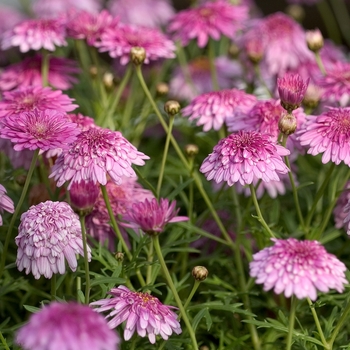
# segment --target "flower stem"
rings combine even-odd
[[[198,288],[201,282],[196,280],[194,280],[194,284],[190,293],[190,294],[187,299],[184,305],[184,309],[186,310],[189,304]]]
[[[319,51],[317,52],[315,52],[315,59],[318,66],[322,74],[323,75],[325,76],[326,75],[326,71],[321,57]]]
[[[57,280],[56,278],[56,274],[53,274],[52,278],[51,279],[51,299],[53,302],[56,298],[56,291],[57,287],[56,280]]]
[[[98,56],[97,51],[95,47],[89,47],[93,63],[96,67],[97,71],[97,78],[99,87],[99,91],[102,102],[103,107],[105,108],[107,104],[107,97],[105,88],[103,84],[102,74]]]
[[[219,86],[217,73],[215,63],[215,53],[214,40],[210,38],[208,46],[208,53],[210,69],[212,82],[213,86],[213,90],[215,91],[219,90]]]
[[[10,350],[10,349],[5,338],[4,338],[2,333],[0,330],[0,338],[1,342],[3,345],[5,350]]]
[[[287,337],[287,341],[286,350],[290,350],[292,347],[292,342],[293,334],[295,319],[296,308],[298,299],[296,297],[292,296],[291,304],[291,308],[289,318],[289,323]]]
[[[83,243],[84,257],[85,278],[85,304],[89,304],[90,290],[90,284],[89,267],[88,254],[87,243],[87,239],[85,223],[85,215],[80,215],[79,218],[81,227]]]
[[[15,222],[20,211],[26,195],[32,176],[34,170],[37,162],[39,152],[39,148],[34,152],[33,157],[31,163],[22,192],[14,213],[11,219],[7,233],[2,253],[0,267],[0,279],[4,271],[5,263],[7,252]]]
[[[198,350],[197,340],[191,324],[189,320],[185,309],[181,301],[171,277],[168,269],[163,257],[161,249],[159,242],[159,236],[154,236],[153,239],[154,246],[157,256],[166,278],[168,285],[172,292],[175,300],[180,311],[182,317],[189,333],[193,346],[193,350]]]
[[[331,0],[329,1],[334,13],[337,24],[338,23],[340,31],[348,46],[350,45],[350,19],[348,10],[346,5],[343,0]]]
[[[49,54],[47,50],[43,49],[42,52],[42,63],[41,68],[42,82],[42,86],[45,87],[49,85],[48,81],[49,67]]]

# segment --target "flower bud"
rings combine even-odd
[[[93,78],[97,77],[98,74],[98,70],[96,66],[91,66],[89,70],[90,76]]]
[[[284,134],[285,135],[290,135],[294,133],[296,129],[297,125],[297,121],[295,116],[292,114],[288,114],[290,113],[283,115],[280,119],[278,125],[280,132]]]
[[[264,49],[262,41],[260,37],[252,37],[246,41],[244,45],[246,53],[249,59],[253,64],[257,64],[262,60],[264,53]]]
[[[310,30],[306,31],[306,39],[307,45],[310,50],[314,52],[318,52],[324,45],[324,40],[321,31],[318,29],[314,29],[316,30]]]
[[[322,94],[322,93],[321,89],[317,86],[312,84],[310,84],[307,89],[303,100],[303,105],[308,108],[313,109],[317,107],[321,98]]]
[[[69,192],[70,196],[71,205],[74,211],[80,215],[85,216],[91,212],[98,198],[100,193],[100,189],[98,185],[91,181],[83,181],[78,182],[73,182]]]
[[[106,88],[110,89],[113,88],[114,84],[114,75],[110,72],[105,72],[102,79],[103,80],[103,84],[104,84]]]
[[[142,47],[132,47],[130,51],[130,56],[131,60],[134,64],[138,66],[143,64],[146,58],[146,50]]]
[[[237,58],[239,54],[240,50],[240,48],[236,45],[237,44],[231,43],[228,50],[228,53],[231,58]]]
[[[305,16],[305,11],[303,7],[299,5],[295,4],[291,4],[293,5],[289,5],[286,9],[286,13],[290,16],[296,21],[300,23],[302,22]]]
[[[122,261],[123,263],[124,257],[124,253],[120,252],[116,252],[115,254],[115,258],[117,261],[121,263]]]
[[[185,152],[187,156],[191,158],[198,154],[198,152],[199,150],[197,145],[193,144],[189,144],[185,146]]]
[[[165,111],[168,115],[173,116],[179,113],[181,107],[178,101],[172,100],[170,100],[165,103],[164,108]]]
[[[158,96],[163,96],[168,94],[169,90],[169,86],[168,84],[164,82],[159,82],[161,83],[158,83],[156,87],[156,91]]]
[[[195,266],[192,270],[192,276],[193,276],[195,280],[200,282],[205,280],[207,278],[208,274],[208,270],[203,266]]]

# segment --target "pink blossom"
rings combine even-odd
[[[7,192],[4,186],[0,184],[0,213],[3,213],[4,210],[10,213],[14,213],[15,210],[13,201],[12,200],[9,196],[6,195]],[[4,225],[3,224],[3,220],[1,214],[0,216],[0,226]]]
[[[82,131],[85,131],[91,128],[99,127],[95,124],[95,123],[94,119],[90,117],[86,116],[84,116],[80,113],[76,114],[67,114],[67,118],[72,122],[76,124]]]
[[[348,222],[350,219],[348,216],[350,208],[347,204],[349,203],[350,199],[350,182],[348,181],[339,197],[335,206],[333,212],[335,223],[335,227],[339,229],[343,227],[346,229],[348,228]],[[347,221],[345,223],[345,219],[348,217]],[[349,232],[350,234],[350,229]]]

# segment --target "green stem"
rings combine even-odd
[[[193,297],[197,290],[201,282],[196,280],[195,279],[194,284],[190,293],[184,305],[184,309],[186,310]]]
[[[153,245],[152,240],[149,245],[149,250],[147,256],[147,260],[149,264],[147,267],[146,282],[147,286],[148,285],[152,282],[153,260],[154,253],[153,249]]]
[[[6,340],[3,336],[2,332],[0,330],[0,339],[3,345],[5,350],[10,350],[9,345],[8,347],[7,342]]]
[[[51,299],[53,302],[56,298],[56,292],[57,286],[56,282],[57,278],[56,279],[56,274],[53,274],[52,278],[51,279]]]
[[[49,85],[48,79],[49,69],[49,54],[47,50],[43,49],[42,52],[42,63],[41,67],[42,83],[43,87],[45,87]]]
[[[343,0],[330,0],[330,4],[333,10],[335,17],[340,29],[340,31],[348,46],[350,45],[350,19],[348,10],[346,5]]]
[[[88,254],[87,237],[85,223],[85,218],[84,214],[79,216],[80,222],[83,242],[84,258],[85,278],[85,304],[89,304],[90,290],[90,282],[89,267]]]
[[[162,268],[169,287],[171,290],[178,307],[179,307],[180,313],[185,323],[191,339],[193,347],[193,350],[198,350],[197,340],[191,324],[188,317],[185,309],[181,301],[175,286],[173,282],[166,264],[164,260],[159,242],[159,237],[154,235],[153,239],[154,247],[159,261]]]
[[[217,72],[215,64],[215,53],[214,40],[210,38],[208,46],[208,52],[210,69],[213,87],[214,92],[215,91],[219,90],[219,86]]]
[[[292,343],[294,327],[295,319],[296,308],[298,299],[294,296],[292,296],[291,304],[291,308],[289,318],[289,323],[287,337],[287,341],[286,350],[290,350],[292,347]]]
[[[9,244],[11,239],[12,231],[14,227],[15,222],[20,211],[26,195],[32,176],[34,170],[37,162],[39,152],[39,148],[34,152],[33,157],[31,163],[22,192],[14,213],[11,219],[5,240],[1,258],[0,271],[0,279],[4,271],[6,257]]]
[[[97,77],[99,88],[99,90],[100,96],[102,100],[102,104],[103,108],[106,108],[107,104],[107,96],[105,88],[103,82],[101,68],[99,62],[99,60],[96,48],[95,47],[91,47],[89,46],[93,63],[96,67],[97,71]]]
[[[324,76],[326,75],[326,71],[321,57],[319,51],[315,52],[315,59],[318,66],[321,72]]]
[[[254,64],[254,68],[256,76],[257,76],[259,81],[265,89],[269,97],[273,97],[273,95],[272,93],[266,84],[261,74],[261,72],[259,64]]]

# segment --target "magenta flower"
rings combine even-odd
[[[50,177],[56,179],[58,187],[62,186],[66,181],[69,181],[68,190],[73,182],[88,181],[97,182],[103,185],[107,184],[107,174],[119,186],[122,182],[122,177],[136,177],[135,171],[132,168],[132,164],[141,165],[145,164],[144,160],[150,158],[139,151],[119,132],[101,128],[92,128],[81,133],[74,142],[70,144],[68,149],[63,150],[63,152],[58,158],[52,169]]]
[[[76,209],[76,212],[82,212],[86,215],[87,213],[91,212],[94,206],[97,201],[100,194],[100,189],[99,185],[90,181],[82,181],[80,182],[73,182],[69,192],[70,202],[73,209]]]
[[[110,328],[114,328],[126,321],[124,332],[124,340],[130,340],[135,331],[141,337],[148,336],[149,341],[153,344],[156,342],[156,336],[159,335],[166,341],[173,332],[179,334],[182,332],[180,324],[177,320],[177,315],[171,309],[175,307],[162,304],[159,299],[147,293],[135,292],[130,291],[126,286],[119,286],[118,288],[114,288],[108,293],[112,295],[112,298],[99,300],[90,304],[92,306],[98,306],[95,311],[100,312],[111,310],[107,317],[110,318],[108,324]]]
[[[203,131],[209,131],[210,129],[219,130],[225,122],[228,117],[232,117],[236,113],[244,112],[245,114],[256,102],[256,96],[248,94],[243,91],[235,89],[230,90],[215,91],[203,94],[195,98],[186,108],[182,109],[182,115],[185,116],[190,117],[189,120],[193,120],[198,119],[197,124],[198,126],[203,125]]]
[[[16,264],[20,272],[25,269],[26,274],[33,273],[35,279],[39,279],[42,274],[47,278],[51,278],[54,273],[64,274],[66,270],[65,263],[66,258],[71,271],[76,271],[77,265],[76,253],[84,256],[81,228],[78,216],[66,202],[57,202],[47,201],[30,207],[28,211],[22,214],[17,236],[15,240],[18,247]],[[90,262],[91,256],[91,251],[88,246],[88,259]]]
[[[150,200],[146,199],[142,202],[134,203],[131,209],[124,214],[123,220],[129,223],[123,223],[123,226],[135,228],[135,230],[140,229],[144,232],[150,235],[156,235],[162,232],[167,224],[170,223],[183,221],[187,221],[190,219],[185,216],[176,216],[179,210],[180,209],[175,209],[176,205],[176,201],[172,201],[169,205],[168,199],[161,198],[159,204],[156,198]]]
[[[34,150],[39,149],[42,151],[58,148],[62,148],[75,140],[80,131],[74,123],[69,122],[65,114],[52,110],[35,110],[31,112],[22,113],[18,115],[11,115],[1,120],[2,126],[0,133],[1,138],[9,139],[15,144],[13,148],[17,151],[25,149]]]
[[[260,179],[263,181],[268,182],[272,180],[277,181],[281,180],[277,174],[286,174],[289,170],[283,161],[281,156],[289,155],[290,151],[281,146],[274,143],[267,134],[263,134],[253,131],[241,131],[220,140],[218,144],[214,147],[213,151],[202,163],[200,170],[206,177],[208,181],[214,179],[215,183],[220,183],[224,181],[230,186],[239,181],[243,185],[252,184],[254,179]]]
[[[21,52],[27,52],[31,49],[37,51],[41,49],[45,49],[51,51],[55,51],[56,46],[66,46],[67,44],[65,39],[66,35],[66,31],[64,21],[61,19],[29,19],[23,21],[17,25],[10,31],[4,34],[4,37],[2,43],[2,49],[6,49],[18,46]]]
[[[42,77],[41,73],[42,57],[40,54],[33,57],[27,57],[20,62],[6,67],[0,74],[0,90],[5,91],[17,88],[33,85],[37,85],[42,86]],[[73,61],[62,57],[50,57],[49,63],[48,82],[51,87],[61,90],[66,90],[70,88],[79,80],[73,75],[79,72],[77,64]]]
[[[82,131],[85,131],[91,128],[99,127],[95,124],[95,123],[94,119],[90,117],[86,116],[84,116],[80,113],[76,114],[67,114],[67,118],[72,122],[76,124]]]
[[[32,86],[28,86],[8,92],[4,92],[2,101],[0,101],[0,117],[6,117],[12,115],[16,115],[25,112],[32,112],[36,109],[41,111],[48,109],[63,113],[72,111],[79,106],[72,103],[75,100],[70,98],[59,90],[53,90],[49,87]]]
[[[80,304],[73,302],[65,303],[53,302],[36,313],[31,315],[29,322],[19,329],[16,338],[16,343],[20,345],[24,350],[69,350],[78,349],[101,350],[115,350],[119,349],[120,340],[117,334],[109,328],[105,319],[100,315],[92,310],[89,306]]]
[[[139,27],[123,24],[121,24],[117,27],[108,29],[102,34],[99,51],[104,52],[108,51],[109,55],[114,58],[120,58],[120,63],[123,65],[127,64],[130,60],[130,50],[134,47],[141,47],[145,49],[146,53],[146,58],[144,62],[145,64],[164,58],[174,58],[175,56],[174,52],[176,49],[175,44],[162,33],[158,29],[145,27]]]
[[[317,299],[317,290],[325,293],[332,289],[336,289],[340,294],[344,289],[344,284],[348,283],[345,277],[346,266],[333,255],[328,253],[322,245],[316,241],[299,241],[293,238],[284,240],[280,239],[271,239],[275,244],[260,251],[253,255],[253,260],[250,264],[250,277],[257,277],[256,284],[264,284],[264,290],[267,291],[273,289],[276,294],[284,293],[285,297],[290,297],[294,294],[298,299],[309,298],[313,301]]]
[[[3,213],[4,210],[10,213],[14,213],[15,210],[14,205],[14,204],[11,198],[6,195],[7,192],[4,186],[0,184],[0,213]],[[0,226],[4,225],[3,224],[3,220],[1,214],[0,216]]]
[[[347,218],[350,207],[350,206],[346,206],[350,200],[350,181],[348,181],[338,199],[333,211],[333,214],[335,223],[335,227],[339,229],[343,227],[347,230],[348,225],[345,221],[346,217]],[[349,217],[347,221],[349,221],[350,217]]]
[[[323,152],[322,163],[325,164],[331,161],[338,165],[343,160],[345,164],[350,165],[350,148],[349,144],[350,140],[350,108],[329,108],[326,112],[319,116],[307,116],[307,121],[302,127],[299,133],[299,139],[302,146],[309,146],[308,153],[314,156]]]
[[[183,46],[187,46],[192,39],[197,39],[197,45],[201,48],[206,45],[210,37],[216,41],[220,39],[222,35],[226,36],[231,39],[235,39],[238,30],[242,29],[244,27],[244,23],[248,18],[248,7],[244,6],[235,6],[226,1],[220,0],[213,2],[206,2],[194,8],[183,10],[176,14],[172,19],[168,27],[168,31],[174,34],[174,40],[179,40]]]

